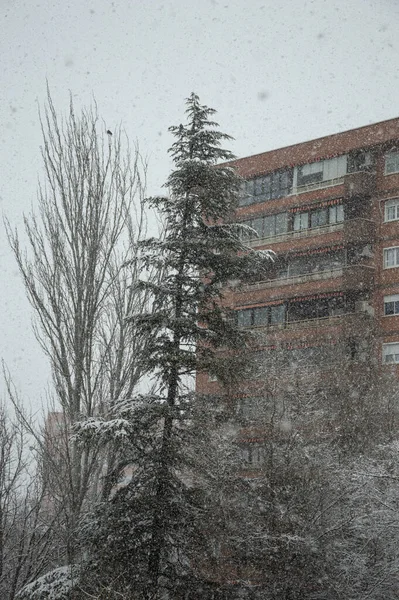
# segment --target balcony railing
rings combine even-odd
[[[279,278],[256,282],[246,284],[243,289],[259,290],[268,289],[290,285],[301,284],[313,281],[318,281],[344,277],[344,283],[342,287],[365,287],[372,285],[374,277],[374,267],[367,265],[345,265],[345,266],[303,274],[304,275],[287,276]]]
[[[289,285],[305,283],[311,281],[315,281],[334,278],[338,277],[342,277],[344,268],[343,266],[338,268],[299,275],[282,277],[266,281],[262,281],[248,284],[246,287],[253,289],[266,289]]]
[[[304,229],[297,231],[290,231],[270,237],[262,238],[256,238],[248,241],[248,245],[252,247],[268,244],[280,243],[285,241],[294,239],[312,237],[325,234],[330,233],[344,229],[344,221],[339,223],[317,227]]]
[[[363,244],[371,243],[374,241],[376,233],[376,223],[372,220],[358,217],[356,218],[350,219],[344,222],[344,229],[343,233],[344,243],[346,244],[365,243]]]
[[[355,311],[351,311],[349,312],[321,317],[298,320],[292,321],[288,320],[280,323],[255,326],[253,326],[246,328],[256,332],[257,331],[268,330],[272,332],[275,332],[279,330],[296,329],[306,329],[310,328],[315,329],[323,328],[332,326],[343,325],[357,329],[361,325],[363,326],[368,323],[371,323],[372,317],[367,312]]]
[[[345,182],[345,176],[341,176],[333,179],[320,181],[321,182],[315,182],[310,184],[294,187],[292,193],[296,195],[310,191],[336,186],[341,184]]]
[[[340,231],[344,231],[344,240],[346,243],[363,242],[368,242],[373,241],[375,234],[375,223],[373,220],[361,217],[355,217],[338,223],[326,225],[318,227],[304,229],[297,231],[289,231],[274,236],[251,239],[247,242],[249,246],[254,247],[280,243],[288,240],[303,239]]]
[[[297,321],[286,321],[284,329],[312,328],[316,329],[339,325],[343,324],[356,327],[360,323],[370,322],[370,317],[367,313],[359,312],[349,312],[341,314]]]
[[[346,190],[346,197],[359,196],[368,196],[374,192],[376,184],[376,180],[375,173],[371,171],[363,171],[347,174],[344,179]]]

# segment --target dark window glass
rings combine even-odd
[[[328,212],[326,208],[322,208],[311,212],[311,227],[318,227],[323,226],[327,224],[328,214]]]
[[[288,228],[288,213],[279,213],[279,214],[261,217],[243,222],[243,223],[256,230],[260,238],[269,238],[287,232]],[[256,234],[249,234],[250,239],[256,238]],[[245,235],[242,236],[245,240]]]
[[[297,176],[297,186],[299,187],[316,183],[323,182],[323,160],[319,163],[314,163],[305,165],[298,167]]]
[[[372,167],[374,161],[372,153],[369,151],[362,150],[358,150],[350,153],[348,157],[347,172],[351,173],[368,170]]]
[[[387,315],[398,315],[399,313],[399,295],[393,295],[389,296],[384,297],[384,314]]]
[[[287,232],[288,228],[288,214],[286,213],[282,213],[275,215],[275,234],[278,235]]]
[[[272,216],[270,216],[264,217],[264,237],[273,237],[275,234],[275,218],[273,214]]]
[[[333,298],[329,299],[329,313],[331,316],[335,316],[340,315],[345,313],[345,301],[343,297],[335,297],[337,298]]]
[[[280,185],[282,193],[282,197],[290,194],[292,190],[293,180],[293,170],[288,170],[290,171],[284,171],[280,172]]]
[[[264,220],[262,217],[258,217],[260,218],[253,219],[252,224],[253,229],[257,232],[258,235],[261,239],[263,236],[263,224]]]
[[[337,205],[329,207],[329,224],[333,224],[341,222],[344,220],[344,216],[343,205],[341,204],[342,205]]]
[[[241,189],[239,199],[239,204],[240,206],[244,206],[249,205],[254,202],[254,188],[253,181],[255,180],[248,180],[244,182],[243,182],[241,186]]]
[[[252,309],[243,309],[245,310],[241,310],[237,311],[237,323],[239,327],[248,327],[252,325]]]
[[[243,206],[256,202],[261,202],[272,199],[284,197],[292,192],[293,174],[293,168],[285,171],[278,171],[248,180],[245,184],[240,195],[239,204]]]
[[[270,323],[272,324],[283,323],[285,320],[285,306],[286,305],[282,304],[281,305],[273,306],[270,307]]]
[[[267,200],[271,198],[271,176],[269,175],[265,175],[263,179],[263,192],[264,200]]]
[[[309,228],[309,214],[308,212],[304,212],[302,213],[296,213],[294,216],[294,231],[298,231]]]
[[[268,323],[269,308],[267,307],[260,307],[254,309],[254,325],[257,326],[267,325]]]
[[[281,195],[280,190],[279,179],[279,175],[278,173],[274,173],[272,174],[271,183],[271,198],[279,198]]]
[[[387,153],[385,159],[385,174],[395,173],[399,172],[399,152],[397,151],[394,151]]]
[[[255,191],[255,195],[258,196],[262,196],[264,195],[265,185],[267,178],[267,176],[261,176],[263,177],[259,177],[254,180]]]
[[[386,302],[385,305],[385,315],[394,315],[395,313],[395,303],[393,302]]]

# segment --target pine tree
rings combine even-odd
[[[151,198],[148,203],[160,212],[165,222],[165,236],[161,239],[148,239],[141,246],[143,265],[157,264],[166,275],[159,285],[144,280],[137,283],[138,287],[151,292],[157,311],[147,315],[129,315],[137,330],[157,332],[143,359],[155,374],[159,383],[157,395],[125,402],[117,408],[114,421],[100,427],[108,436],[119,435],[124,463],[135,464],[132,482],[111,500],[114,507],[102,506],[107,515],[122,511],[128,520],[128,526],[118,539],[125,539],[128,530],[135,542],[129,546],[129,560],[135,565],[134,588],[141,598],[158,598],[173,588],[173,598],[179,597],[178,589],[195,585],[198,578],[194,573],[190,557],[190,547],[197,534],[201,510],[197,495],[189,481],[193,478],[206,479],[204,473],[197,473],[190,449],[196,447],[190,420],[193,404],[199,401],[194,394],[187,392],[187,377],[201,370],[216,374],[221,382],[232,382],[242,376],[244,365],[237,350],[242,350],[248,341],[246,335],[236,327],[235,320],[223,301],[224,293],[230,281],[244,280],[269,267],[272,257],[269,252],[256,252],[246,246],[242,239],[242,228],[232,222],[242,180],[228,164],[216,165],[221,161],[230,160],[234,156],[221,145],[231,137],[217,130],[218,125],[210,119],[216,111],[200,104],[198,96],[192,94],[187,101],[188,124],[169,128],[176,140],[170,149],[175,166],[166,183],[170,196]],[[106,527],[97,541],[88,543],[93,547],[103,546],[106,535]],[[81,433],[91,435],[98,427],[87,422]],[[96,522],[101,527],[101,515]]]
[[[169,128],[176,140],[171,149],[176,168],[170,175],[166,185],[171,191],[170,197],[153,198],[152,203],[166,219],[167,235],[163,241],[151,240],[146,244],[151,258],[160,256],[168,276],[162,288],[153,286],[154,295],[162,308],[158,313],[157,318],[161,333],[149,354],[149,362],[159,372],[168,409],[164,419],[156,499],[157,510],[151,525],[151,541],[148,565],[148,574],[152,587],[156,588],[160,575],[165,536],[173,506],[174,497],[171,488],[175,466],[173,446],[176,409],[180,404],[182,376],[219,364],[219,376],[224,379],[234,373],[230,365],[223,361],[223,370],[216,352],[222,348],[238,349],[243,347],[243,337],[227,314],[221,302],[223,286],[231,279],[242,279],[266,266],[269,253],[262,256],[243,247],[237,226],[227,224],[237,204],[240,179],[230,166],[214,167],[217,161],[233,159],[232,153],[221,148],[221,143],[231,138],[215,129],[219,125],[210,119],[216,111],[200,104],[198,96],[192,94],[187,101],[188,125]],[[143,326],[154,326],[153,320],[142,319]]]

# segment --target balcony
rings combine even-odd
[[[275,244],[287,241],[299,239],[309,238],[339,231],[344,229],[344,222],[334,224],[300,230],[298,231],[290,231],[272,237],[262,238],[256,238],[248,241],[248,245],[251,247],[255,247]]]
[[[301,275],[289,276],[251,283],[244,286],[242,290],[247,291],[274,289],[286,286],[299,285],[311,282],[318,282],[333,279],[342,279],[336,283],[336,288],[346,290],[359,290],[368,289],[372,287],[374,280],[374,273],[375,269],[373,266],[362,264],[356,265],[348,265],[331,269],[318,271]]]
[[[307,282],[324,280],[341,277],[343,276],[344,267],[339,268],[294,276],[290,277],[290,276],[271,280],[252,283],[245,287],[252,290],[257,289],[261,290],[290,285],[307,283]]]
[[[360,332],[364,339],[369,334],[374,323],[374,319],[368,312],[359,310],[355,311],[352,311],[339,314],[335,314],[324,317],[312,318],[291,321],[287,320],[281,323],[256,326],[252,326],[249,328],[254,334],[259,343],[264,342],[265,331],[272,336],[269,341],[273,339],[276,344],[283,342],[292,342],[294,339],[289,332],[301,330],[310,334],[312,340],[318,339],[323,340],[326,334],[326,330],[331,328],[335,331],[341,331],[340,338],[346,338],[353,335],[357,336]],[[303,343],[303,334],[300,339]],[[314,335],[320,332],[320,336]],[[283,335],[286,331],[288,335]]]
[[[299,239],[306,239],[328,234],[343,230],[343,239],[345,244],[362,243],[368,243],[373,241],[376,235],[375,222],[370,219],[356,216],[339,223],[317,227],[304,229],[297,231],[289,231],[275,236],[264,238],[255,238],[247,242],[250,247],[256,247],[277,244],[288,241],[293,241]],[[364,210],[358,212],[364,213]]]
[[[333,327],[340,326],[344,328],[346,332],[352,331],[356,333],[360,331],[365,331],[365,328],[370,326],[372,319],[369,314],[362,312],[349,312],[343,314],[299,321],[289,321],[284,324],[284,329],[311,329],[313,330],[324,329],[328,327]]]
[[[375,174],[371,172],[363,171],[349,174],[345,176],[344,180],[346,191],[346,197],[348,198],[356,196],[369,196],[375,191],[376,187],[376,181]]]
[[[324,180],[304,185],[293,187],[292,195],[293,194],[297,195],[311,191],[325,188],[332,187],[345,183],[345,176],[341,176],[332,179]]]
[[[375,240],[376,232],[375,222],[369,219],[361,218],[353,218],[344,222],[343,235],[345,245],[350,244],[360,244],[362,243],[367,244],[372,242]]]
[[[375,267],[364,264],[362,265],[349,265],[344,268],[343,277],[343,290],[367,290],[373,287],[374,281],[374,277]]]

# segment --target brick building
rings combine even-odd
[[[236,311],[238,324],[255,332],[258,345],[257,360],[266,360],[268,375],[274,371],[280,374],[291,365],[317,380],[328,381],[328,372],[335,374],[345,364],[363,379],[371,373],[396,370],[399,363],[399,118],[236,160],[231,163],[245,180],[235,218],[255,230],[258,235],[249,234],[251,246],[258,249],[272,249],[277,256],[269,277],[227,292],[227,300]],[[257,419],[259,382],[247,381],[236,395],[241,398],[235,407],[246,425]],[[203,372],[197,376],[197,390],[208,393],[218,393],[218,383]],[[255,440],[256,434],[252,426],[247,435]]]
[[[294,466],[291,473],[276,465],[275,454],[292,457],[296,439],[311,447],[316,455],[334,447],[338,453],[356,443],[356,434],[362,445],[369,438],[371,445],[378,429],[387,440],[392,421],[399,370],[399,122],[399,118],[233,161],[244,181],[235,220],[250,226],[249,243],[253,248],[274,250],[276,258],[268,277],[226,290],[225,301],[235,310],[238,325],[254,333],[253,361],[260,368],[237,389],[225,391],[225,402],[236,425],[236,440],[241,452],[241,476],[261,489],[263,469],[266,482],[274,481],[272,493],[278,496],[279,484],[284,491],[286,478],[292,483],[297,473],[306,474],[306,459]],[[229,539],[222,541],[220,559],[213,576],[229,585],[245,581],[249,587],[266,585],[270,573],[279,571],[251,540],[249,551],[241,546],[232,550]],[[205,373],[197,373],[197,390],[207,394],[220,395],[218,380]],[[266,530],[275,534],[297,534],[296,528],[279,517],[275,522],[265,514]],[[311,489],[312,476],[302,489],[303,497],[316,506],[320,499]],[[293,564],[288,552],[278,551],[278,563],[289,569]],[[292,501],[299,503],[300,492],[295,490]],[[381,401],[383,394],[391,399]],[[310,578],[310,585],[318,585]]]

